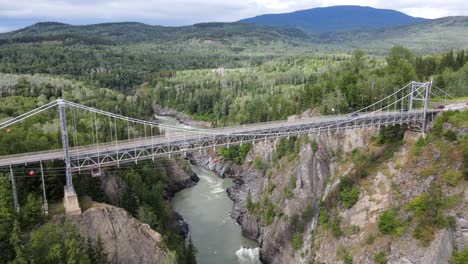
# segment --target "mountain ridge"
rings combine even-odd
[[[311,51],[324,50],[336,52],[348,52],[352,49],[360,48],[372,52],[381,53],[395,45],[401,45],[415,50],[435,52],[450,49],[468,49],[468,30],[468,16],[460,16],[458,17],[447,17],[379,28],[354,30],[338,32],[312,32],[292,27],[278,27],[266,25],[236,22],[232,23],[216,22],[195,24],[191,26],[171,27],[149,25],[137,22],[125,22],[84,25],[71,25],[55,22],[41,22],[28,27],[7,33],[0,34],[0,45],[12,45],[24,43],[62,43],[66,45],[126,45],[140,43],[165,43],[171,45],[177,45],[195,40],[206,45],[214,41],[221,45],[234,46],[237,51],[252,47],[260,48],[269,43],[281,43],[293,50],[298,47]]]
[[[295,11],[290,13],[270,14],[266,14],[240,20],[238,21],[244,23],[260,24],[274,26],[281,26],[296,27],[313,32],[336,32],[360,29],[372,29],[424,21],[429,20],[423,18],[413,17],[398,11],[389,9],[379,9],[366,6],[346,5],[321,7]]]

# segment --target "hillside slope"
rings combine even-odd
[[[191,26],[173,27],[154,26],[135,22],[109,23],[77,26],[54,22],[42,22],[22,29],[7,33],[0,34],[0,44],[17,43],[28,43],[48,41],[69,41],[74,40],[81,43],[88,44],[125,44],[143,42],[149,42],[160,43],[172,41],[182,41],[192,39],[222,39],[226,40],[234,37],[239,38],[253,38],[267,41],[284,39],[295,40],[307,40],[311,37],[306,33],[298,29],[288,28],[281,28],[258,25],[250,25],[239,23],[208,23],[196,24]]]
[[[347,31],[361,29],[371,29],[417,22],[423,21],[426,19],[413,17],[394,10],[382,9],[378,9],[370,7],[356,6],[333,6],[331,7],[325,7],[296,11],[291,13],[275,14],[267,14],[241,20],[239,22],[277,26],[283,26],[296,27],[315,32],[328,32]]]
[[[364,48],[371,51],[387,50],[395,45],[401,45],[418,52],[429,51],[435,52],[440,51],[445,51],[451,49],[464,49],[468,48],[468,16],[461,16],[459,17],[448,17],[420,22],[407,25],[403,25],[372,30],[362,30],[349,32],[329,33],[321,34],[319,38],[322,43],[340,45],[349,48]]]
[[[192,26],[174,27],[153,26],[135,22],[113,23],[77,26],[53,22],[40,23],[12,32],[0,34],[0,47],[9,47],[20,44],[37,44],[73,46],[79,45],[124,46],[139,44],[152,44],[163,45],[163,51],[178,49],[197,51],[211,50],[232,53],[238,53],[243,51],[250,56],[252,52],[266,54],[307,53],[336,53],[349,52],[357,48],[363,49],[375,54],[384,54],[394,45],[400,45],[405,46],[417,52],[438,52],[453,49],[468,49],[468,17],[447,17],[437,19],[375,29],[368,29],[360,25],[361,30],[352,30],[336,32],[307,32],[298,28],[290,28],[262,25],[238,23],[210,23],[196,24]],[[344,20],[339,20],[337,24],[344,25],[348,23]],[[138,50],[149,48],[141,45]]]

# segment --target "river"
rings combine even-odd
[[[228,197],[226,190],[234,184],[232,179],[224,179],[219,177],[213,172],[205,169],[199,166],[192,165],[192,170],[199,176],[200,180],[194,187],[188,188],[178,192],[172,200],[172,205],[175,211],[181,215],[189,225],[190,229],[190,235],[194,244],[198,251],[196,257],[199,264],[255,264],[260,263],[258,243],[242,236],[240,227],[235,220],[230,217],[229,213],[234,203]],[[160,122],[167,125],[178,125],[178,123],[174,118],[165,117],[159,120]]]

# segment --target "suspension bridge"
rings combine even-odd
[[[425,134],[428,125],[441,109],[433,109],[429,107],[429,99],[431,95],[432,82],[412,82],[382,99],[368,106],[349,114],[306,118],[293,121],[279,121],[210,129],[198,129],[164,125],[157,122],[137,119],[101,110],[60,99],[51,102],[19,116],[6,121],[0,124],[0,129],[5,129],[28,118],[49,110],[58,110],[59,114],[62,148],[44,151],[26,153],[4,156],[0,156],[0,167],[9,167],[13,190],[15,207],[19,210],[13,167],[33,163],[40,163],[43,183],[42,161],[64,161],[66,181],[64,202],[66,211],[71,214],[81,212],[73,185],[72,174],[84,171],[100,171],[102,167],[117,166],[124,163],[155,159],[156,157],[184,154],[208,148],[272,140],[293,136],[307,135],[311,136],[348,129],[397,125],[405,125],[410,129],[416,129]],[[75,116],[70,117],[70,112],[74,113],[78,111],[89,113],[93,117],[92,126],[93,144],[78,146],[77,133]],[[107,128],[111,139],[106,141],[100,140],[100,131],[103,127],[103,121],[97,121],[99,117],[108,121]],[[139,134],[134,131],[136,126],[141,127]],[[118,137],[124,133],[126,137]],[[70,119],[73,125],[69,127]]]

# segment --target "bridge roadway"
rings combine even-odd
[[[362,115],[357,117],[351,117],[347,115],[325,116],[299,119],[291,121],[277,121],[211,129],[192,129],[188,131],[166,131],[165,135],[127,140],[121,140],[99,144],[76,147],[70,147],[71,165],[73,171],[90,170],[105,166],[113,166],[122,163],[154,158],[155,157],[188,152],[211,147],[242,143],[284,137],[291,135],[301,135],[320,132],[333,131],[339,129],[398,124],[420,125],[423,121],[423,110],[416,110],[409,112],[382,112]],[[50,150],[4,156],[0,156],[0,168],[12,165],[23,165],[43,161],[64,160],[64,153],[62,149]],[[439,110],[427,110],[426,119],[430,122]]]

